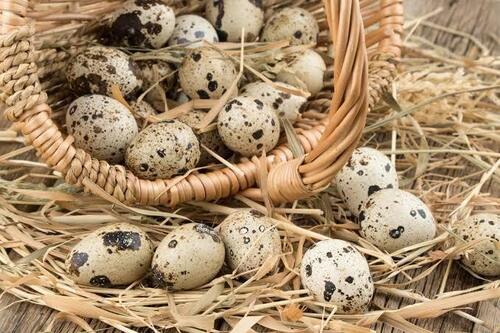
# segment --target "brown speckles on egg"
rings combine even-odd
[[[126,161],[127,165],[137,176],[148,179],[163,178],[168,178],[180,172],[180,170],[187,170],[195,167],[200,157],[200,148],[198,140],[190,127],[181,122],[176,121],[161,122],[153,124],[147,127],[138,134],[127,149],[126,156]]]
[[[492,277],[500,276],[500,249],[497,245],[500,240],[500,215],[489,213],[480,213],[458,221],[453,226],[453,232],[457,236],[456,245],[461,246],[466,242],[472,242],[481,238],[483,240],[470,248],[462,255],[462,263],[473,271],[481,275]]]
[[[130,65],[132,62],[127,54],[119,50],[100,46],[91,46],[74,56],[69,63],[66,69],[66,77],[70,87],[76,94],[81,95],[92,93],[96,93],[111,96],[112,92],[111,89],[112,85],[118,85],[122,93],[127,96],[136,92],[142,84],[141,80],[137,77],[135,72],[131,70]]]
[[[150,265],[153,253],[153,246],[150,240],[144,232],[139,228],[133,225],[124,223],[110,225],[100,228],[83,238],[80,242],[76,244],[66,260],[66,270],[77,283],[105,287],[128,284],[142,277],[147,271]],[[126,266],[126,270],[122,269]]]
[[[291,45],[295,45],[316,43],[319,31],[319,27],[317,21],[311,13],[304,9],[296,7],[291,8],[286,8],[278,12],[271,17],[263,28],[262,35],[262,40],[266,42],[285,40],[290,40]]]
[[[84,252],[83,252],[76,251],[72,252],[69,259],[69,263],[68,272],[73,275],[78,276],[79,276],[79,268],[81,267],[87,262],[88,258],[88,254]]]
[[[113,13],[109,27],[109,38],[111,43],[118,45],[153,48],[159,48],[164,46],[174,31],[175,15],[172,9],[160,1],[156,0],[149,0],[148,5],[144,6],[135,0],[129,0]]]
[[[237,269],[237,272],[246,272],[260,267],[268,257],[279,255],[281,252],[281,244],[278,231],[266,216],[257,214],[253,210],[243,209],[228,216],[220,226],[220,235],[226,247],[226,253],[230,254],[227,258],[227,262],[231,269]]]
[[[131,250],[136,251],[140,249],[141,245],[141,236],[138,232],[124,231],[114,231],[105,233],[102,237],[104,245],[116,248],[118,251]]]
[[[208,47],[200,47],[191,50],[185,58],[179,70],[179,81],[184,93],[193,99],[215,99],[221,97],[224,92],[229,88],[237,76],[234,63],[231,60],[215,50]]]
[[[208,282],[214,278],[223,265],[225,252],[224,247],[218,236],[216,231],[205,225],[193,223],[189,223],[175,229],[162,240],[157,249],[152,263],[154,280],[159,280],[159,286],[174,290],[189,289],[198,287]]]
[[[168,45],[174,45],[190,43],[187,47],[196,47],[202,44],[200,41],[205,40],[212,42],[218,42],[218,38],[216,30],[207,20],[200,16],[191,14],[187,15],[183,15],[176,18],[176,22],[174,30],[168,42]]]
[[[245,156],[257,155],[263,147],[267,152],[275,147],[279,138],[279,126],[278,117],[274,111],[266,104],[262,104],[256,103],[254,99],[246,96],[239,96],[229,101],[224,108],[225,112],[220,113],[218,117],[218,130],[221,137],[228,148]],[[233,133],[238,133],[239,138],[235,138]]]
[[[112,98],[100,95],[87,95],[79,98],[72,102],[66,115],[66,124],[68,133],[74,137],[76,146],[90,153],[94,158],[107,160],[112,163],[117,163],[123,161],[123,153],[125,149],[135,136],[138,131],[137,123],[128,109],[120,103]]]
[[[365,258],[347,242],[340,240],[325,240],[317,243],[309,248],[303,256],[301,266],[301,277],[302,283],[317,300],[323,302],[327,302],[338,306],[340,312],[362,312],[366,310],[372,298],[374,291],[374,287],[368,264]]]
[[[370,196],[369,205],[365,205],[362,209],[360,214],[364,218],[361,224],[361,234],[369,241],[381,249],[389,252],[393,252],[405,247],[430,240],[435,236],[436,228],[431,212],[421,200],[410,193],[396,189],[383,189]],[[423,214],[417,214],[418,210],[421,210]]]
[[[261,1],[249,0],[213,0],[207,1],[206,10],[206,17],[212,24],[216,28],[219,35],[220,41],[240,42],[242,29],[246,32],[244,39],[248,42],[254,41],[258,35],[263,24],[264,13],[261,7],[255,4]]]

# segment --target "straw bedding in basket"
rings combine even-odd
[[[92,192],[103,191],[120,201],[137,204],[174,206],[187,201],[208,201],[241,193],[254,198],[262,199],[263,191],[256,189],[257,184],[266,189],[265,194],[274,203],[289,202],[312,195],[325,188],[350,156],[361,137],[369,107],[373,106],[392,79],[395,71],[394,61],[399,55],[399,45],[402,26],[402,0],[372,0],[352,1],[326,0],[322,3],[318,1],[263,1],[267,17],[274,11],[284,6],[301,5],[313,13],[317,18],[322,31],[316,49],[324,55],[333,40],[335,60],[329,68],[324,91],[311,98],[303,121],[298,124],[294,136],[302,146],[305,155],[294,154],[287,143],[277,147],[263,160],[256,158],[243,158],[232,168],[214,168],[208,172],[196,171],[170,179],[147,180],[139,179],[122,165],[111,165],[93,158],[86,152],[73,146],[73,137],[63,135],[52,118],[55,110],[63,110],[70,100],[70,96],[65,92],[62,72],[75,47],[95,42],[93,29],[105,15],[120,6],[121,1],[42,1],[12,0],[1,2],[2,20],[0,85],[2,89],[1,97],[7,106],[5,114],[9,120],[17,122],[28,143],[35,147],[40,159],[64,175],[67,183],[81,186]],[[200,11],[200,2],[186,4],[174,1],[170,4],[180,13]],[[267,177],[262,180],[257,177],[263,170]]]

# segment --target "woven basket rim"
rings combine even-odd
[[[274,203],[291,202],[314,194],[329,184],[336,173],[348,160],[361,137],[369,108],[374,105],[395,76],[395,64],[400,54],[400,35],[402,31],[403,17],[402,0],[325,0],[323,4],[330,35],[335,48],[333,95],[328,115],[312,129],[303,131],[297,136],[307,155],[296,159],[286,145],[278,146],[264,158],[253,157],[249,159],[244,158],[236,165],[240,171],[229,168],[203,173],[194,173],[165,180],[158,179],[153,181],[140,179],[120,165],[111,165],[93,158],[86,152],[73,146],[73,138],[69,136],[64,137],[50,117],[51,110],[47,103],[47,96],[39,81],[33,37],[35,33],[32,19],[48,18],[41,13],[32,13],[29,0],[11,0],[3,2],[0,6],[2,14],[2,34],[0,38],[2,46],[1,71],[2,99],[8,107],[5,113],[9,119],[19,123],[27,142],[35,147],[40,159],[64,175],[67,183],[83,187],[90,192],[115,200],[137,204],[174,206],[187,201],[208,201],[241,193],[249,197],[262,199],[263,194]],[[374,27],[365,36],[365,28]],[[251,187],[259,183],[261,190]],[[368,65],[368,46],[371,61]],[[57,16],[49,18],[57,21]],[[109,1],[114,4],[121,1]]]

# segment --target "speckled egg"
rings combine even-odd
[[[74,137],[74,143],[77,148],[80,148],[91,154],[94,158],[106,160],[111,163],[118,163],[122,161],[127,147],[137,134],[138,130],[137,124],[131,112],[122,104],[116,100],[106,96],[100,95],[87,95],[78,98],[70,104],[66,116],[66,126],[68,133]]]
[[[280,125],[278,116],[271,108],[260,99],[243,96],[239,96],[228,101],[218,116],[217,125],[218,131],[223,141],[228,148],[245,156],[252,156],[257,154],[261,154],[263,149],[267,152],[274,148],[278,142],[280,134]]]
[[[157,114],[156,110],[148,103],[143,100],[142,99],[139,103],[136,99],[136,101],[131,101],[129,104],[132,112],[140,128],[142,128],[146,126],[147,122],[145,119],[149,117]]]
[[[494,277],[500,275],[500,249],[498,245],[500,241],[500,216],[495,214],[487,213],[481,213],[479,214],[470,216],[470,217],[457,223],[454,227],[454,234],[465,242],[469,242],[480,239],[485,239],[467,251],[466,249],[466,254],[462,258],[462,263],[473,271],[481,275]],[[459,241],[458,246],[464,243]]]
[[[237,71],[235,66],[231,59],[208,47],[199,47],[191,50],[186,56],[179,70],[179,81],[182,88],[183,92],[193,99],[216,99],[222,96],[226,92],[237,77]]]
[[[338,173],[335,178],[337,189],[348,208],[353,214],[357,216],[370,195],[382,189],[389,188],[398,188],[398,177],[395,168],[387,156],[375,149],[367,147],[362,147],[354,150],[353,154],[347,163]]]
[[[145,98],[145,100],[159,110],[163,111],[164,109],[165,97],[166,93],[174,87],[176,83],[175,66],[165,61],[145,60],[145,61],[136,61],[139,69],[139,75],[143,82],[143,90],[149,90]]]
[[[296,7],[292,8],[288,7],[276,13],[266,22],[261,35],[262,41],[267,42],[286,40],[289,40],[291,45],[312,44],[316,44],[319,31],[319,27],[317,21],[311,13],[304,9]]]
[[[81,284],[102,287],[107,287],[130,284],[144,276],[149,269],[153,254],[153,244],[145,232],[137,226],[126,223],[118,223],[99,228],[85,237],[73,247],[65,262],[66,270],[74,281]]]
[[[259,99],[271,106],[274,111],[278,114],[280,118],[287,118],[293,124],[300,116],[301,107],[304,106],[307,100],[305,97],[293,95],[279,90],[264,82],[254,82],[244,86],[240,91],[241,95]],[[282,82],[276,82],[277,84],[287,88],[294,88],[294,87]]]
[[[220,234],[226,249],[226,261],[230,268],[240,273],[260,268],[265,261],[269,257],[281,254],[281,244],[279,232],[269,218],[256,210],[243,209],[227,216],[220,226]]]
[[[168,120],[162,122],[151,124],[139,133],[130,144],[126,152],[125,160],[127,165],[136,176],[146,179],[167,178],[178,174],[182,174],[195,167],[199,160],[200,156],[200,149],[198,139],[190,127],[183,123],[176,120]]]
[[[190,43],[187,47],[194,47],[201,46],[202,42],[199,41],[205,40],[214,43],[218,43],[218,38],[216,30],[207,20],[200,16],[190,14],[188,15],[183,15],[176,18],[176,21],[174,31],[168,42],[170,46],[174,45]]]
[[[366,311],[374,292],[374,285],[367,261],[363,255],[355,249],[353,245],[346,241],[335,239],[319,241],[307,250],[302,259],[300,274],[303,286],[320,302],[326,302],[338,306],[338,312],[347,313],[356,313]]]
[[[436,230],[436,226],[431,212],[428,208],[419,198],[408,192],[397,189],[383,189],[371,195],[363,207],[359,214],[359,220],[361,228],[361,235],[370,242],[381,249],[390,253],[409,246],[430,240],[435,236]]]
[[[163,239],[156,250],[152,262],[152,271],[153,283],[158,287],[166,288],[172,290],[183,290],[195,288],[203,285],[211,281],[217,274],[221,268],[224,262],[225,252],[224,245],[219,236],[215,230],[203,224],[191,223],[176,228]]]
[[[231,151],[225,146],[222,140],[219,135],[218,131],[214,129],[210,131],[201,133],[197,133],[195,127],[203,120],[207,113],[199,110],[193,110],[178,117],[177,120],[182,122],[193,128],[193,130],[197,136],[200,143],[200,148],[201,152],[200,159],[198,163],[199,166],[203,166],[209,163],[217,162],[218,161],[204,149],[201,145],[205,146],[220,156],[226,158],[231,155]]]
[[[230,41],[228,42],[240,42],[243,27],[245,34],[245,41],[250,42],[255,40],[259,33],[263,24],[264,16],[261,0],[233,0],[229,1],[219,0],[207,0],[206,9],[206,17],[216,29],[218,33],[220,42]]]
[[[111,42],[116,45],[151,48],[157,49],[164,46],[174,31],[175,19],[174,11],[160,0],[129,0],[122,5],[113,14],[109,24]]]
[[[323,87],[323,79],[326,68],[326,64],[320,55],[311,49],[309,49],[301,53],[294,55],[292,58],[288,60],[288,66],[285,66],[277,75],[277,79],[297,87],[302,87],[307,89],[312,95],[320,92]]]
[[[66,70],[66,77],[70,87],[77,95],[81,95],[94,93],[111,96],[112,94],[112,86],[117,85],[123,95],[128,96],[133,94],[140,89],[142,82],[138,76],[138,69],[135,63],[131,60],[127,54],[117,49],[98,46],[91,46],[74,56],[68,63]]]

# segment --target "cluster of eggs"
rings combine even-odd
[[[375,149],[366,147],[362,147],[355,150],[349,161],[338,173],[335,180],[338,191],[351,213],[356,216],[360,226],[360,231],[362,236],[380,249],[392,253],[407,247],[433,239],[436,233],[436,224],[429,208],[418,198],[409,192],[398,189],[398,177],[394,166],[387,156]],[[488,276],[500,275],[500,251],[496,245],[500,237],[500,219],[498,215],[481,213],[460,221],[455,226],[455,235],[459,240],[468,242],[479,239],[485,240],[474,247],[463,257],[463,263],[477,273]]]
[[[94,157],[116,163],[124,161],[133,173],[145,179],[167,178],[215,161],[204,147],[225,158],[234,152],[246,157],[273,149],[279,141],[281,120],[285,118],[294,123],[307,99],[278,90],[264,82],[252,82],[240,88],[239,95],[228,100],[217,117],[215,131],[198,131],[207,113],[196,109],[171,120],[146,125],[140,119],[160,112],[166,99],[165,92],[175,91],[178,100],[221,98],[238,78],[236,63],[230,56],[202,42],[240,42],[243,28],[245,42],[257,40],[268,42],[287,40],[293,45],[316,44],[319,27],[312,14],[302,8],[286,8],[274,14],[265,23],[261,2],[249,0],[206,1],[206,18],[191,14],[176,17],[172,9],[159,0],[130,0],[112,15],[105,40],[109,45],[153,49],[176,45],[188,49],[180,67],[161,60],[133,61],[129,55],[116,48],[92,45],[74,56],[67,69],[67,80],[72,91],[79,96],[69,107],[66,117],[67,131],[74,137],[76,146],[86,150]],[[203,224],[191,223],[175,228],[154,248],[153,242],[140,227],[124,223],[104,227],[85,237],[71,251],[66,262],[67,272],[79,283],[103,287],[129,284],[149,274],[154,285],[172,290],[182,290],[200,287],[216,277],[224,265],[244,277],[250,277],[268,258],[281,255],[281,243],[278,231],[268,218],[254,210],[242,210],[228,216],[218,228],[213,229]],[[421,200],[409,192],[398,189],[398,177],[394,166],[384,154],[372,148],[358,148],[336,178],[336,185],[349,210],[358,218],[362,236],[382,250],[391,253],[434,238],[437,226],[429,209]],[[303,284],[318,301],[335,304],[341,313],[364,312],[373,297],[374,285],[367,261],[354,245],[342,240],[324,240],[309,248],[303,256],[300,273]],[[487,239],[471,249],[463,259],[464,264],[478,273],[491,276],[500,274],[498,242],[500,221],[497,215],[479,214],[456,225],[455,234],[464,241]],[[308,49],[293,56],[276,76],[276,83],[286,89],[298,87],[314,94],[322,89],[325,64],[318,52]],[[128,101],[128,107],[112,98],[116,86]],[[140,90],[147,91],[144,101],[134,100]]]
[[[239,42],[244,28],[246,41],[259,40],[269,42],[288,39],[292,45],[316,43],[319,28],[312,14],[302,8],[286,8],[273,15],[265,24],[261,2],[249,0],[225,1],[207,1],[205,17],[192,14],[176,16],[173,9],[158,0],[129,0],[112,14],[101,39],[106,46],[89,46],[74,55],[66,69],[66,76],[70,89],[79,97],[70,104],[66,116],[66,131],[73,136],[75,146],[86,151],[96,158],[113,163],[125,163],[134,174],[145,179],[169,178],[184,173],[193,168],[217,161],[210,152],[227,159],[233,152],[243,156],[250,156],[271,150],[277,145],[281,132],[281,122],[284,117],[293,123],[300,117],[300,113],[307,100],[303,97],[283,92],[296,87],[315,93],[321,90],[326,67],[322,57],[312,50],[292,55],[281,73],[276,73],[277,84],[285,89],[279,90],[266,82],[249,82],[224,105],[211,130],[199,128],[207,113],[200,110],[189,111],[171,120],[151,123],[145,121],[163,110],[168,96],[170,100],[209,99],[220,99],[238,78],[236,63],[230,56],[206,43],[224,41]],[[131,50],[157,49],[169,46],[181,47],[186,53],[181,65],[161,60],[135,60],[119,47]],[[128,103],[122,103],[115,99],[118,89]],[[136,99],[142,91],[144,99]]]
[[[72,248],[66,260],[66,271],[76,282],[86,285],[105,287],[126,285],[138,280],[149,274],[151,283],[155,287],[173,290],[185,290],[199,287],[211,281],[218,274],[225,263],[231,271],[248,278],[270,257],[278,257],[281,253],[281,244],[279,232],[269,218],[256,210],[244,209],[229,215],[218,228],[214,229],[202,223],[190,223],[177,227],[161,240],[155,251],[153,242],[140,227],[126,223],[119,223],[100,228],[86,236]]]

